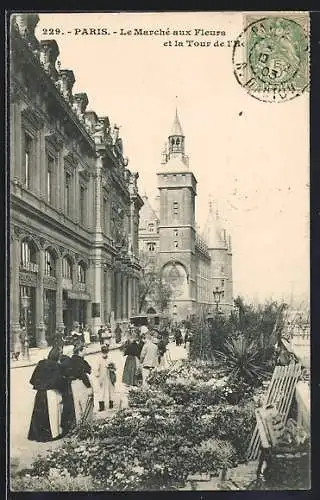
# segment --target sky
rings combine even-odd
[[[76,80],[72,92],[86,92],[89,100],[88,110],[93,110],[100,116],[108,116],[112,124],[120,125],[120,133],[124,143],[124,153],[129,159],[129,169],[139,172],[140,192],[153,200],[157,194],[156,172],[161,170],[161,153],[173,122],[176,104],[185,136],[186,152],[190,158],[190,167],[197,180],[196,220],[202,229],[207,218],[209,197],[214,201],[227,230],[232,235],[234,295],[241,295],[250,301],[279,300],[308,300],[309,290],[309,96],[307,92],[289,102],[267,103],[253,98],[238,83],[233,72],[232,47],[215,47],[213,43],[236,39],[243,29],[245,21],[241,13],[181,13],[131,13],[41,14],[36,33],[38,39],[56,38],[60,51],[61,69],[72,69]],[[124,32],[136,28],[170,30],[171,35],[120,35],[121,27]],[[194,29],[213,31],[225,31],[225,35],[195,36]],[[187,40],[211,42],[210,46],[188,46]],[[192,30],[191,34],[172,35],[174,30]],[[177,39],[184,46],[165,46],[169,39],[173,45]],[[111,35],[98,35],[98,28],[108,30]],[[95,29],[97,34],[86,34],[90,28]]]

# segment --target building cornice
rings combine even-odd
[[[19,59],[24,59],[24,64],[29,63],[35,72],[42,87],[42,91],[47,99],[50,95],[58,105],[54,107],[54,111],[60,110],[60,112],[64,117],[64,121],[66,121],[66,115],[78,133],[85,141],[90,150],[95,153],[96,150],[94,141],[90,136],[84,126],[79,120],[69,104],[65,100],[56,87],[50,76],[47,75],[40,63],[38,56],[32,51],[30,49],[26,41],[16,34],[16,36],[12,36],[12,48],[16,50],[19,55]],[[11,78],[15,78],[13,74]]]

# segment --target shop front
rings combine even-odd
[[[19,321],[20,327],[24,335],[26,335],[28,339],[29,347],[36,347],[37,343],[36,334],[36,305],[35,300],[36,290],[35,286],[30,286],[20,285],[20,308]],[[25,340],[23,338],[23,343]]]
[[[73,322],[79,322],[80,326],[84,326],[89,323],[88,312],[88,304],[90,300],[90,296],[84,292],[67,290],[66,301],[65,301],[67,308],[64,312],[64,317],[66,318],[67,324],[65,323],[66,327],[68,324],[68,328],[72,328]]]

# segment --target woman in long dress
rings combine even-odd
[[[47,442],[61,437],[62,433],[61,421],[62,405],[62,393],[64,386],[64,380],[58,362],[62,352],[61,348],[55,347],[50,351],[47,359],[39,361],[31,377],[30,382],[33,386],[33,389],[37,391],[35,396],[34,405],[28,436],[29,440],[41,442]]]
[[[116,378],[115,371],[115,367],[113,363],[110,363],[109,356],[109,348],[106,344],[101,347],[101,355],[99,358],[95,374],[97,378],[99,409],[99,411],[103,411],[107,408],[112,409],[114,404],[115,386]]]
[[[68,363],[68,373],[71,380],[71,389],[73,397],[75,417],[76,424],[82,423],[85,421],[91,421],[93,417],[93,392],[89,377],[91,373],[91,367],[88,362],[83,359],[85,353],[85,349],[84,345],[76,345],[73,350],[73,354]]]
[[[70,356],[62,354],[60,361],[60,367],[65,383],[62,392],[62,398],[63,406],[61,418],[62,435],[65,436],[76,424],[74,401],[71,386],[72,379],[71,360]]]
[[[123,373],[122,379],[122,383],[128,386],[133,386],[137,385],[137,372],[140,366],[139,355],[140,357],[140,349],[135,334],[134,337],[125,344],[124,349],[124,354],[126,357]]]

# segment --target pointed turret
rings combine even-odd
[[[166,165],[166,170],[171,171],[184,171],[189,165],[189,160],[185,153],[185,138],[178,114],[177,106],[176,108],[175,115],[172,127],[170,133],[168,137],[168,141],[162,154],[162,165]]]
[[[176,111],[174,121],[172,127],[171,132],[169,137],[176,136],[184,137],[184,135],[181,124],[179,119],[177,107],[176,106]]]
[[[226,239],[226,231],[221,224],[220,215],[218,211],[214,212],[213,205],[212,201],[210,199],[209,204],[209,212],[208,216],[203,233],[203,237],[206,241],[209,249],[224,249],[228,247]]]

